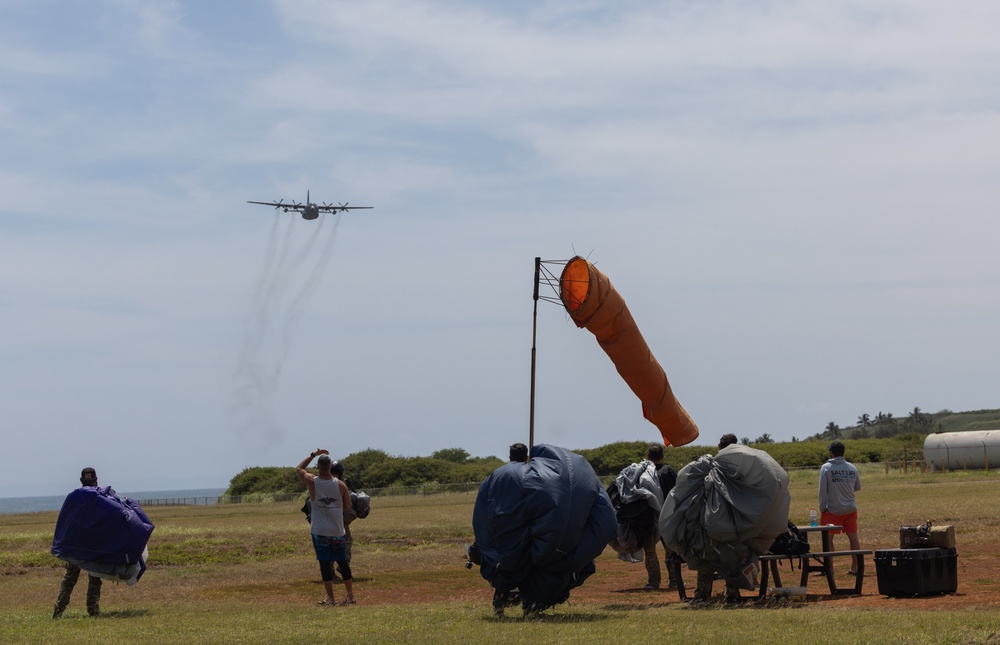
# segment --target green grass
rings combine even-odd
[[[78,642],[105,643],[311,643],[332,640],[344,643],[619,643],[623,642],[800,644],[807,643],[986,643],[1000,645],[1000,605],[947,611],[910,608],[902,598],[853,607],[849,598],[782,606],[693,609],[676,601],[676,596],[617,593],[597,601],[573,597],[538,620],[496,619],[489,608],[490,589],[477,573],[462,567],[462,543],[472,540],[471,519],[474,494],[375,499],[371,516],[354,524],[357,607],[325,609],[312,605],[322,594],[300,502],[147,509],[156,527],[150,545],[150,570],[135,587],[105,583],[100,619],[87,619],[83,607],[85,584],[79,585],[63,620],[49,618],[61,575],[61,563],[48,554],[56,513],[0,517],[0,643]],[[863,548],[897,547],[899,525],[927,521],[955,524],[959,547],[977,545],[987,554],[995,549],[1000,520],[995,500],[1000,492],[998,472],[904,473],[875,464],[862,466],[860,533]],[[792,520],[804,524],[816,496],[816,471],[791,472]],[[997,568],[960,581],[960,588],[1000,591]],[[610,555],[603,555],[594,582],[616,575]],[[400,604],[386,604],[384,598],[397,593],[409,596]],[[877,592],[875,576],[866,581],[866,595]]]
[[[189,604],[175,603],[109,611],[97,620],[75,615],[54,622],[41,611],[21,609],[2,612],[0,634],[4,643],[73,642],[81,639],[94,643],[148,642],[165,644],[218,643],[312,643],[330,641],[341,643],[614,643],[629,642],[741,644],[750,642],[787,643],[947,644],[996,643],[1000,637],[996,612],[972,610],[949,612],[892,610],[862,611],[821,607],[783,608],[764,610],[691,610],[678,603],[650,609],[580,606],[564,607],[543,618],[529,621],[494,618],[482,604],[457,603],[318,609],[266,604],[203,601]]]

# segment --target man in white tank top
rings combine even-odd
[[[351,569],[346,554],[344,516],[344,511],[352,509],[349,490],[345,483],[331,473],[332,462],[328,450],[318,449],[297,465],[297,477],[307,485],[312,505],[311,522],[312,539],[327,596],[317,604],[324,606],[336,605],[333,589],[333,563],[336,562],[345,584],[347,599],[341,604],[348,605],[355,604]],[[305,470],[316,455],[319,475],[314,475]]]

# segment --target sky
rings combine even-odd
[[[293,466],[318,447],[340,457],[369,448],[409,457],[460,446],[474,456],[505,456],[509,443],[529,440],[532,344],[536,345],[534,441],[577,449],[660,437],[590,332],[576,327],[557,303],[532,300],[535,257],[555,263],[585,255],[616,285],[707,447],[725,433],[787,441],[856,422],[861,414],[998,408],[1000,221],[1000,5],[987,0],[812,3],[807,1],[523,2],[248,0],[238,3],[156,0],[9,0],[0,7],[0,399],[4,496],[56,495],[73,489],[85,465],[120,492],[224,486],[247,466]],[[308,190],[314,201],[375,207],[309,220],[246,201],[304,200]]]

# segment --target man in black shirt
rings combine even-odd
[[[661,578],[659,562],[656,551],[657,542],[663,544],[665,555],[664,559],[668,573],[668,584],[667,589],[676,589],[677,584],[674,575],[674,568],[670,566],[669,560],[673,555],[670,549],[663,543],[655,528],[643,544],[645,568],[647,572],[648,582],[645,588],[651,590],[659,588]],[[665,499],[676,483],[677,475],[671,466],[663,463],[664,453],[662,444],[650,444],[647,453],[647,459],[654,464],[656,471],[656,476]],[[659,518],[654,518],[653,522],[654,528]]]

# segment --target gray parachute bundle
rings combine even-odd
[[[660,532],[667,546],[681,557],[694,570],[706,563],[713,565],[724,577],[746,588],[753,588],[754,584],[741,574],[749,564],[757,564],[757,557],[766,553],[776,537],[787,531],[790,500],[788,489],[789,477],[782,467],[765,452],[742,445],[729,445],[715,456],[705,455],[681,469],[674,487],[665,499],[659,520]]]

